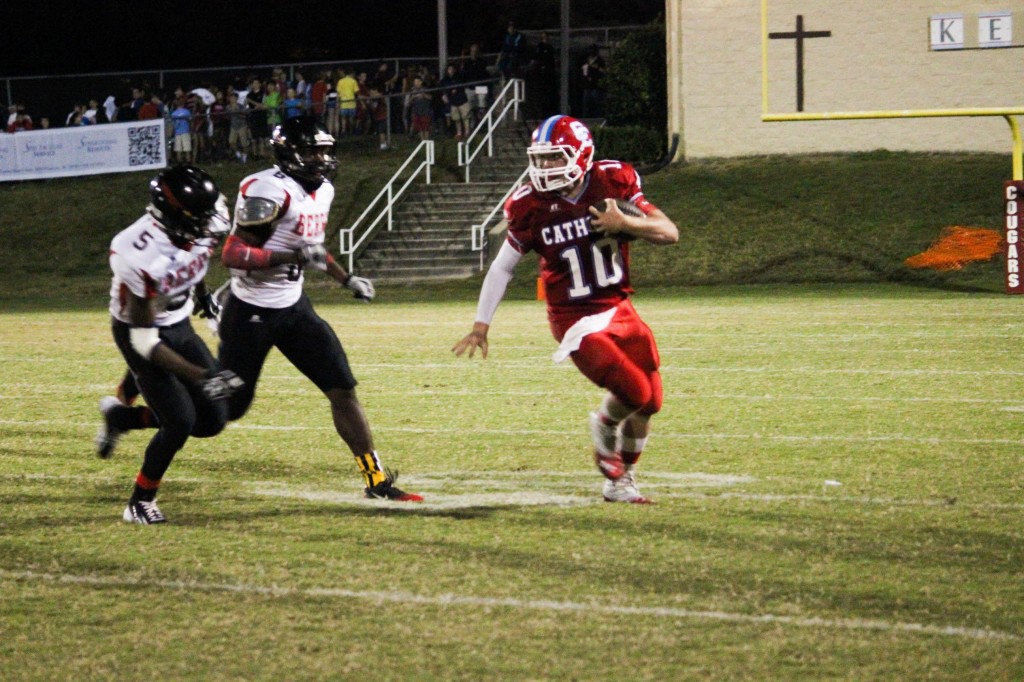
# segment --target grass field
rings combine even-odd
[[[170,523],[159,527],[131,527],[119,518],[148,436],[129,433],[110,462],[92,456],[98,398],[111,392],[122,371],[103,308],[0,313],[0,680],[244,679],[681,680],[687,679],[1014,680],[1024,679],[1024,485],[1019,301],[1010,297],[884,285],[713,287],[640,292],[635,305],[655,330],[662,353],[666,398],[641,465],[640,488],[656,500],[654,507],[604,504],[584,421],[600,396],[570,365],[553,365],[542,303],[507,300],[497,314],[488,361],[455,359],[449,349],[468,329],[475,308],[470,300],[427,303],[397,302],[318,304],[346,345],[382,457],[402,472],[401,486],[427,496],[422,506],[363,501],[356,467],[333,432],[325,399],[277,354],[270,358],[251,413],[213,440],[191,440],[171,467],[159,498]]]

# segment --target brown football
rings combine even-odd
[[[593,205],[593,208],[599,212],[603,213],[607,208],[607,202],[611,201],[615,201],[620,211],[626,215],[636,217],[643,217],[644,213],[637,207],[633,204],[627,201],[619,199],[606,199],[602,202],[599,202]]]
[[[611,201],[615,202],[622,213],[628,216],[639,217],[643,217],[644,213],[633,204],[624,200],[607,198],[592,205],[593,208],[600,213],[607,211],[607,203]],[[620,232],[615,235],[616,239],[621,242],[629,242],[633,241],[637,238],[633,235]],[[605,236],[599,227],[592,230],[592,237],[601,237]]]

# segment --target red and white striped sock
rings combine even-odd
[[[640,457],[646,445],[648,437],[637,438],[624,435],[620,431],[617,444],[617,449],[621,455],[624,463],[628,466],[632,466],[636,464]]]

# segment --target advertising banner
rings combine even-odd
[[[164,119],[116,123],[19,132],[0,135],[0,182],[158,169],[167,166],[167,150]]]

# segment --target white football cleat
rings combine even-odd
[[[111,396],[105,396],[99,400],[99,409],[103,420],[94,439],[97,455],[105,460],[111,456],[123,432],[110,424],[109,415],[112,410],[122,404],[118,398]]]
[[[645,497],[639,492],[634,479],[632,470],[627,468],[623,474],[617,479],[613,480],[607,480],[604,485],[603,494],[605,502],[622,502],[636,504],[653,504],[653,501]]]
[[[605,423],[596,412],[591,412],[589,418],[590,432],[594,448],[595,463],[603,475],[611,481],[622,476],[625,470],[625,466],[620,455],[616,451],[616,437],[617,427]]]

